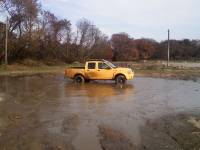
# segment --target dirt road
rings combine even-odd
[[[128,82],[126,86],[117,86],[111,82],[103,82],[97,83],[95,82],[83,85],[75,85],[70,81],[63,79],[63,75],[36,75],[38,76],[4,77],[0,77],[0,150],[146,150],[144,149],[153,150],[187,150],[200,149],[200,80],[193,81],[175,80],[155,78],[136,78],[132,81]]]

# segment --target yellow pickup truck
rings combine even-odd
[[[81,83],[88,82],[92,80],[115,80],[116,83],[125,83],[127,79],[128,80],[129,80],[133,79],[134,75],[134,73],[131,68],[126,68],[116,67],[115,65],[108,61],[104,60],[90,60],[85,63],[85,67],[77,67],[67,68],[65,71],[65,77],[69,78],[74,80],[75,83]]]

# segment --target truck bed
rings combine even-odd
[[[75,78],[73,77],[77,74],[84,74],[85,72],[85,67],[78,66],[76,67],[70,67],[66,69],[65,70],[65,76],[69,78]]]
[[[69,69],[85,69],[84,65],[83,67],[79,66],[80,67],[69,67]]]

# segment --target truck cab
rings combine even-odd
[[[90,82],[88,81],[95,80],[115,80],[118,84],[119,82],[124,83],[127,81],[125,80],[129,80],[133,79],[134,75],[134,72],[129,68],[123,68],[115,66],[115,65],[108,61],[104,60],[90,60],[85,62],[85,67],[78,67],[69,68],[65,70],[65,76],[72,79],[77,83]]]

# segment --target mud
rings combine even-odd
[[[190,81],[176,80],[156,78],[137,78],[122,86],[116,85],[112,82],[94,82],[83,85],[77,85],[68,80],[64,79],[62,75],[46,75],[11,77],[0,77],[0,150],[146,150],[166,149],[172,150],[176,149],[187,150],[200,149],[200,130],[199,126],[200,118],[200,80]]]
[[[99,126],[99,132],[101,136],[100,141],[101,146],[103,150],[122,150],[120,149],[127,150],[131,150],[133,149],[133,145],[130,140],[130,139],[127,138],[124,134],[119,131],[115,130],[111,127],[107,127],[103,125],[101,126]]]

